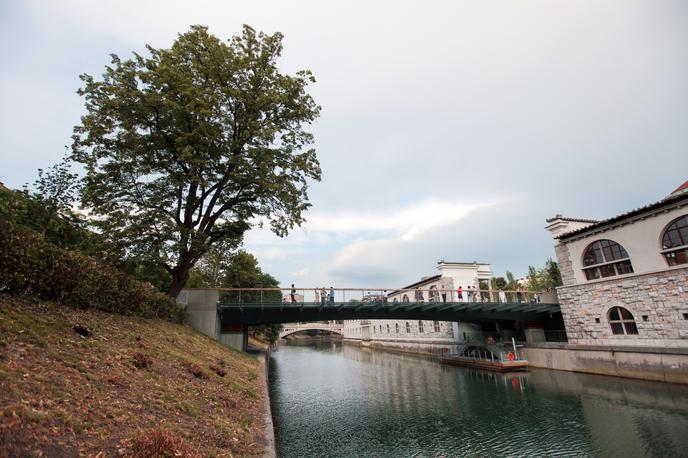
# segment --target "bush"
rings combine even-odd
[[[0,219],[0,291],[16,294],[30,294],[46,300],[52,300],[60,303],[82,308],[93,308],[109,312],[151,318],[155,317],[181,323],[184,318],[184,312],[174,299],[161,293],[150,285],[136,280],[124,273],[110,266],[100,263],[89,257],[59,248],[47,242],[38,234],[29,230],[20,228],[7,221]]]
[[[152,366],[153,360],[148,356],[142,353],[138,352],[133,354],[132,359],[132,363],[136,368],[140,369],[144,369]]]
[[[177,437],[170,431],[161,427],[157,427],[147,431],[141,431],[134,439],[131,446],[125,456],[131,458],[171,458],[176,457],[191,458],[200,457],[200,454],[192,449],[182,438]]]
[[[223,377],[226,375],[226,371],[222,368],[214,365],[210,365],[209,368],[211,371],[215,372],[218,376]]]
[[[201,366],[195,363],[188,361],[183,361],[182,366],[191,374],[197,378],[203,379],[207,379],[208,375]]]

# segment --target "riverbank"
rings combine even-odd
[[[577,372],[654,381],[688,384],[688,348],[681,348],[669,347],[663,348],[641,347],[575,345],[563,343],[542,343],[538,344],[528,344],[524,349],[527,358],[532,367],[565,371]]]
[[[688,348],[651,348],[573,345],[562,343],[541,343],[539,344],[528,344],[523,348],[530,367],[552,370],[584,373],[643,380],[684,384],[688,384]],[[427,358],[434,358],[451,351],[453,346],[410,342],[404,343],[377,341],[366,343],[358,339],[344,339],[343,342],[348,345],[378,350],[392,353],[407,354]]]
[[[0,457],[23,456],[146,456],[146,450],[165,450],[185,456],[269,456],[271,429],[267,423],[265,407],[269,402],[264,368],[257,358],[227,348],[186,326],[155,319],[142,319],[91,310],[80,310],[48,303],[36,303],[0,294]]]

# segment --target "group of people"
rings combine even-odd
[[[455,293],[457,302],[487,302],[496,301],[503,303],[515,299],[511,297],[507,298],[507,293],[500,289],[497,293],[497,297],[493,297],[494,291],[487,291],[468,286],[464,289],[461,285],[455,290],[447,290],[443,289],[439,290],[433,289],[429,290],[429,302],[439,302],[441,293],[441,301],[446,303],[450,293],[449,301],[454,303],[454,295]],[[333,287],[329,287],[329,291],[324,287],[314,289],[314,302],[324,304],[328,303],[333,304],[335,296],[335,291]],[[529,292],[524,288],[520,288],[515,292],[517,302],[541,302],[539,297],[536,293],[529,297]],[[420,288],[416,288],[414,292],[414,298],[416,302],[424,302],[425,298],[423,292]],[[290,302],[297,303],[297,290],[294,284],[291,284]],[[387,302],[386,291],[385,292],[383,301]],[[511,291],[510,295],[515,293]]]
[[[495,292],[490,290],[482,290],[469,286],[464,289],[461,285],[454,291],[450,290],[437,290],[431,289],[429,292],[431,302],[439,302],[441,293],[442,302],[447,302],[447,293],[450,294],[450,302],[454,302],[454,292],[457,302],[486,302],[497,301],[505,304],[507,300],[519,302],[540,302],[540,298],[538,294],[529,292],[526,288],[520,287],[514,292],[509,292],[510,296],[507,298],[507,292],[500,289],[497,293],[497,297],[493,296]],[[424,298],[423,291],[416,287],[414,294],[414,298],[416,302],[423,302]]]
[[[324,287],[320,288],[315,288],[314,290],[315,298],[314,302],[323,304],[323,306],[326,302],[331,304],[334,303],[335,295],[335,291],[333,287],[330,287],[329,291]],[[290,298],[292,303],[297,302],[296,297],[297,291],[294,284],[292,284]]]

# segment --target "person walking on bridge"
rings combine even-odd
[[[321,290],[320,293],[320,299],[321,305],[325,305],[327,296],[327,292],[324,286]]]
[[[463,290],[461,285],[460,285],[457,290],[457,296],[458,302],[463,302]]]
[[[329,298],[329,303],[332,304],[334,303],[335,293],[333,287],[331,286],[329,291],[329,295],[328,300]]]
[[[320,290],[317,288],[315,288],[314,293],[314,301],[315,303],[319,303],[320,301]]]
[[[292,284],[291,287],[291,292],[290,296],[291,300],[291,303],[295,303],[296,301],[296,290],[294,284]]]

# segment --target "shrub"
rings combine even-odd
[[[201,366],[195,363],[188,361],[182,362],[182,365],[188,372],[197,378],[206,379],[208,378],[208,374],[205,372]]]
[[[210,365],[209,368],[211,371],[215,372],[218,376],[223,377],[226,375],[226,371],[220,367],[214,365]]]
[[[200,457],[199,453],[191,448],[191,446],[184,440],[165,428],[159,426],[146,431],[142,431],[133,439],[132,444],[125,456],[131,458],[176,458],[180,457],[187,458],[193,458]]]
[[[162,318],[175,322],[182,322],[184,318],[184,310],[172,298],[159,292],[149,284],[143,283],[112,267],[80,254],[59,248],[47,242],[38,234],[29,230],[17,227],[8,221],[0,219],[0,291],[18,294],[30,294],[45,299],[82,308],[94,308],[110,312],[152,318]]]
[[[143,353],[138,352],[133,354],[132,361],[133,365],[139,369],[144,369],[151,366],[153,362],[151,358]]]

